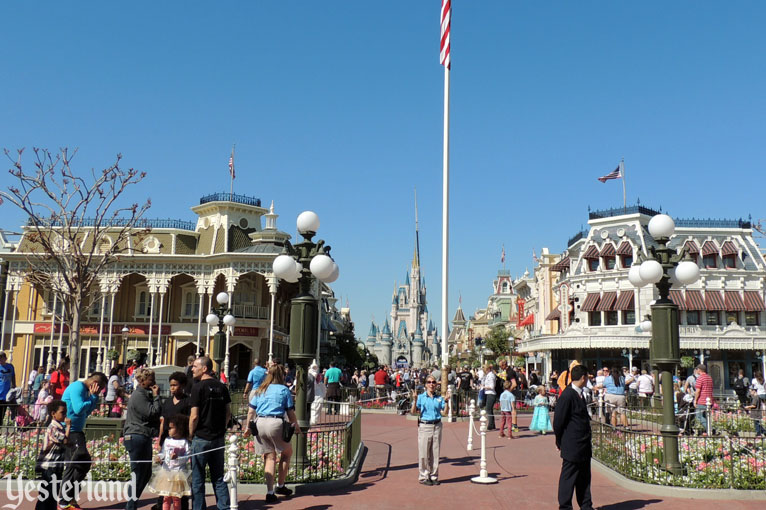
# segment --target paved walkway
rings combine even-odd
[[[522,430],[517,440],[500,439],[495,432],[487,436],[488,468],[491,475],[498,478],[499,483],[487,486],[472,484],[469,480],[479,472],[479,441],[474,442],[476,447],[469,455],[466,449],[468,422],[444,424],[440,473],[441,485],[432,487],[417,484],[417,459],[416,422],[397,415],[365,414],[362,422],[363,440],[368,449],[358,483],[334,493],[293,496],[274,505],[265,505],[262,495],[240,496],[239,508],[245,510],[265,508],[322,510],[329,509],[399,510],[412,508],[513,509],[557,509],[557,486],[560,461],[552,435],[541,436],[524,430],[530,419],[527,415],[519,417]],[[695,500],[657,497],[624,489],[593,469],[592,495],[596,507],[605,510],[688,510],[717,509],[736,510],[762,508],[764,502]],[[109,505],[90,503],[83,508],[121,509],[123,504]],[[145,498],[139,508],[148,509],[154,501]],[[208,498],[209,507],[214,509],[214,498]],[[30,503],[19,508],[34,508]],[[6,496],[0,493],[0,504]]]

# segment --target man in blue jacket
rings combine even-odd
[[[62,400],[67,404],[67,417],[71,422],[71,428],[65,452],[65,459],[68,463],[65,467],[62,480],[59,508],[66,510],[79,510],[79,506],[75,500],[75,486],[84,480],[91,467],[91,457],[87,449],[84,431],[87,417],[98,405],[99,395],[105,388],[108,380],[105,374],[100,372],[94,372],[85,380],[71,383],[63,393]]]

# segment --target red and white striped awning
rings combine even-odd
[[[614,309],[619,311],[634,310],[634,291],[621,291],[619,297],[616,302]]]
[[[683,295],[681,290],[670,290],[670,294],[669,296],[671,300],[677,307],[678,305],[679,310],[687,310],[686,302],[684,300]]]
[[[530,314],[521,321],[519,325],[522,326],[534,325],[534,313]]]
[[[758,291],[744,291],[744,302],[746,311],[753,312],[758,312],[762,311],[766,309],[763,298]]]
[[[583,256],[583,258],[588,259],[595,259],[599,258],[599,251],[595,246],[591,245],[586,251]]]
[[[724,302],[720,291],[713,291],[707,290],[705,293],[705,309],[709,311],[718,311],[725,310]]]
[[[737,255],[738,253],[737,249],[733,242],[731,241],[727,241],[725,242],[724,242],[721,248],[721,254],[722,256],[733,255]]]
[[[699,254],[700,250],[698,246],[695,241],[687,241],[684,245],[687,251],[688,252],[693,255],[695,254]]]
[[[615,256],[616,252],[614,245],[608,242],[602,247],[602,248],[600,252],[600,256],[605,257],[611,257]]]
[[[548,315],[545,320],[557,320],[561,318],[561,313],[559,309],[555,307],[555,309],[551,311]]]
[[[686,290],[686,310],[697,311],[705,310],[705,305],[704,301],[702,297],[701,291],[697,290]]]
[[[559,272],[563,271],[571,269],[570,268],[570,260],[569,256],[566,256],[558,262],[551,267],[551,270]]]
[[[632,247],[628,241],[623,241],[620,245],[617,250],[617,254],[620,255],[627,256],[631,256],[633,255],[633,251]]]
[[[724,297],[725,307],[726,311],[745,311],[746,309],[745,305],[739,291],[724,291]]]
[[[588,293],[581,307],[581,311],[588,312],[596,310],[596,306],[598,305],[600,298],[600,293]]]
[[[613,311],[617,293],[615,292],[604,292],[596,308],[596,311]]]
[[[717,247],[713,241],[706,241],[703,245],[702,250],[702,254],[703,256],[710,255],[716,255],[720,252],[719,251]]]

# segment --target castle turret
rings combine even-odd
[[[381,364],[390,365],[392,364],[391,357],[392,359],[392,347],[393,343],[391,333],[387,319],[381,333],[379,348],[378,346],[378,357]]]
[[[425,345],[423,337],[422,329],[419,322],[418,322],[414,337],[412,343],[412,363],[414,367],[421,367],[423,363],[423,352]]]
[[[365,343],[367,348],[371,352],[375,353],[375,346],[377,338],[377,332],[378,334],[377,328],[373,321]]]

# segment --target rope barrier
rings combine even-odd
[[[129,460],[118,461],[102,460],[78,461],[56,461],[44,462],[47,464],[87,464],[85,463],[94,464],[96,463],[101,464],[122,464],[126,462],[135,463],[154,463],[154,459],[144,460]],[[172,460],[181,460],[227,448],[227,446],[223,446],[183,456],[180,456]]]

